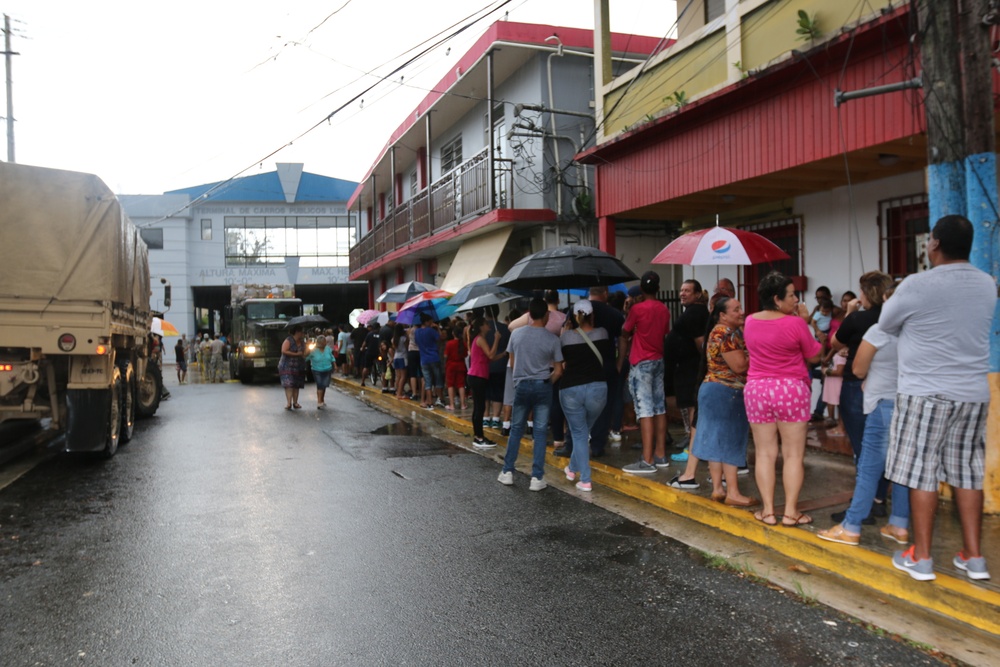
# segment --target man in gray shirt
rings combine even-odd
[[[507,349],[513,364],[514,399],[512,421],[503,468],[497,480],[504,485],[513,485],[513,473],[518,455],[521,437],[526,431],[528,416],[533,413],[533,458],[532,475],[529,490],[540,491],[548,485],[543,481],[545,454],[549,415],[553,397],[552,386],[563,373],[563,357],[559,338],[544,328],[548,319],[548,309],[545,300],[536,298],[531,300],[529,307],[531,322],[529,326],[519,328],[511,333]]]
[[[925,581],[935,579],[930,551],[940,481],[953,486],[963,534],[963,549],[952,562],[972,579],[990,578],[980,547],[984,473],[985,429],[990,397],[987,379],[992,321],[997,302],[997,287],[992,277],[969,264],[974,231],[971,222],[959,215],[941,217],[932,230],[927,252],[934,269],[907,277],[883,307],[878,324],[885,333],[899,336],[899,365],[898,394],[891,430],[886,477],[910,488],[913,546],[894,555],[892,563],[915,579]]]

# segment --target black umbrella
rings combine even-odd
[[[392,287],[382,294],[376,299],[376,303],[403,303],[415,296],[424,292],[436,290],[438,288],[433,285],[415,281],[411,281]]]
[[[521,259],[500,279],[499,285],[510,288],[531,289],[563,289],[615,284],[639,279],[634,273],[616,257],[598,249],[585,246],[560,246],[543,250]]]
[[[328,320],[322,316],[318,315],[304,315],[302,316],[294,317],[287,321],[286,326],[290,327],[294,325],[327,325],[331,323]]]
[[[495,301],[488,299],[478,306],[496,304],[522,296],[530,296],[530,293],[510,289],[499,285],[500,277],[489,277],[466,285],[458,290],[449,300],[449,305],[460,306],[474,300],[489,296],[496,297]],[[468,307],[461,310],[468,310]]]

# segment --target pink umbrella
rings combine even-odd
[[[367,326],[370,321],[378,317],[379,313],[377,310],[368,309],[360,313],[357,317],[357,321],[363,326]]]
[[[651,261],[656,264],[711,265],[750,265],[789,259],[789,255],[768,239],[758,234],[740,229],[716,226],[711,228],[697,231],[682,236],[670,243]]]

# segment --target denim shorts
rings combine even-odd
[[[631,367],[628,380],[630,392],[634,401],[636,417],[640,419],[652,417],[666,413],[665,404],[664,381],[664,363],[662,359],[644,361]]]
[[[443,368],[441,362],[433,362],[428,364],[422,364],[422,371],[426,389],[437,388],[444,388],[445,385]]]
[[[332,370],[324,371],[315,371],[314,369],[313,374],[317,390],[324,390],[329,387],[331,378]]]

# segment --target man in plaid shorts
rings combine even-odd
[[[886,472],[887,479],[910,488],[913,546],[894,555],[893,565],[919,581],[935,579],[930,551],[940,481],[953,486],[963,534],[963,550],[954,557],[953,565],[973,579],[990,578],[980,547],[983,494],[985,430],[990,398],[987,376],[989,366],[990,334],[998,289],[993,277],[969,264],[974,232],[972,224],[963,216],[951,215],[941,218],[933,228],[927,250],[933,269],[907,277],[883,307],[878,324],[885,333],[899,336],[899,371],[898,392],[892,424]]]

